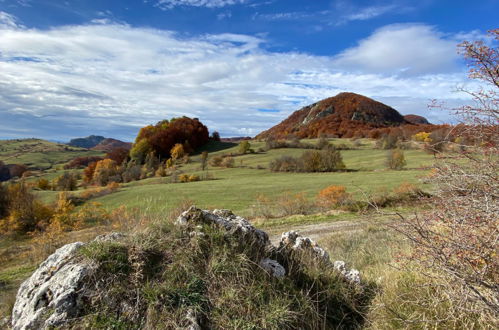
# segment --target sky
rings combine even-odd
[[[403,114],[420,114],[436,124],[455,121],[446,111],[427,109],[431,99],[437,99],[452,108],[469,102],[467,94],[456,92],[459,87],[476,88],[477,84],[467,78],[467,68],[455,46],[464,40],[486,40],[486,31],[498,27],[499,0],[351,0],[8,0],[0,0],[0,139],[34,137],[62,141],[93,134],[133,141],[140,127],[182,115],[199,118],[212,131],[219,131],[222,136],[253,136],[271,127],[302,107],[345,91],[362,94],[389,105]]]

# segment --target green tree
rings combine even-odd
[[[239,147],[238,147],[240,155],[241,154],[245,154],[250,150],[251,146],[250,142],[246,140],[244,140],[239,143]]]
[[[130,158],[135,161],[139,164],[141,164],[144,162],[147,155],[152,149],[147,139],[142,139],[135,143],[130,151]]]

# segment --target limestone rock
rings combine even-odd
[[[202,210],[193,206],[184,212],[178,217],[176,222],[177,224],[186,225],[190,223],[198,224],[199,223],[204,223],[213,224],[223,228],[229,233],[251,238],[256,243],[262,247],[270,246],[270,241],[268,235],[263,231],[256,228],[252,225],[244,218],[235,215],[229,210],[215,210],[211,211]]]
[[[277,278],[283,277],[286,275],[286,271],[284,267],[276,261],[271,259],[265,258],[260,261],[260,266],[268,272],[268,273]]]
[[[329,264],[342,275],[345,279],[351,283],[357,284],[361,283],[359,270],[353,269],[349,269],[346,265],[344,261],[336,261],[331,263],[328,253],[315,242],[308,237],[304,237],[295,231],[291,231],[282,234],[279,249],[290,249],[296,251],[308,251],[317,258]]]
[[[361,280],[360,279],[360,273],[359,271],[355,269],[348,269],[344,261],[336,261],[333,263],[333,267],[343,275],[349,282],[357,284],[360,284]]]
[[[308,251],[318,258],[326,262],[329,262],[329,256],[327,252],[323,249],[315,242],[309,238],[301,236],[298,232],[294,231],[290,231],[282,234],[280,243],[279,247],[280,249],[287,248],[297,251]]]
[[[23,283],[18,292],[12,315],[12,325],[13,329],[43,329],[59,325],[66,320],[77,315],[79,308],[80,289],[81,291],[85,278],[92,272],[92,265],[80,262],[78,263],[73,260],[77,250],[81,248],[84,244],[80,242],[76,242],[62,247],[44,261],[28,280]]]

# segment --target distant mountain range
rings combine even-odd
[[[378,128],[391,127],[409,124],[429,123],[424,117],[413,115],[403,116],[396,110],[391,107],[365,96],[353,93],[341,93],[335,96],[325,99],[296,111],[283,121],[277,125],[259,134],[256,138],[266,138],[270,137],[279,138],[283,138],[290,135],[294,135],[300,138],[314,138],[324,135],[341,137],[347,135],[351,135],[352,131],[360,130],[364,131]]]

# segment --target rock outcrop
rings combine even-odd
[[[79,241],[62,247],[49,257],[39,267],[31,277],[22,284],[18,292],[12,315],[12,323],[13,329],[43,329],[60,325],[62,322],[77,315],[79,307],[79,292],[84,285],[84,281],[91,271],[93,267],[89,264],[78,262],[74,258],[78,249],[85,245]]]
[[[13,330],[30,329],[44,329],[61,325],[67,320],[78,315],[83,303],[82,299],[85,288],[86,281],[96,268],[93,264],[77,258],[77,251],[86,244],[79,242],[75,242],[59,248],[42,263],[29,279],[22,283],[18,291],[12,314],[12,326]],[[97,236],[94,241],[102,242],[118,240],[124,237],[120,232]]]
[[[17,295],[11,322],[13,329],[45,329],[63,325],[69,320],[79,317],[96,288],[91,286],[90,278],[96,274],[97,265],[85,258],[80,257],[79,250],[86,244],[77,242],[62,247],[44,261],[28,280],[21,285]],[[359,271],[347,268],[344,262],[340,261],[331,262],[327,252],[310,239],[292,231],[283,234],[279,246],[275,247],[271,244],[267,233],[254,227],[249,221],[226,210],[205,211],[192,207],[180,215],[176,221],[177,228],[187,232],[187,237],[198,237],[202,238],[209,234],[202,231],[206,224],[217,227],[225,231],[226,235],[234,235],[238,243],[256,250],[254,264],[259,266],[271,276],[278,278],[288,276],[287,268],[277,261],[295,252],[303,252],[315,258],[328,267],[337,270],[349,283],[360,284]],[[125,236],[119,233],[113,233],[96,237],[93,241],[102,244],[122,240]],[[198,316],[193,309],[186,316],[190,329],[200,329]],[[133,246],[127,251],[133,251]]]

